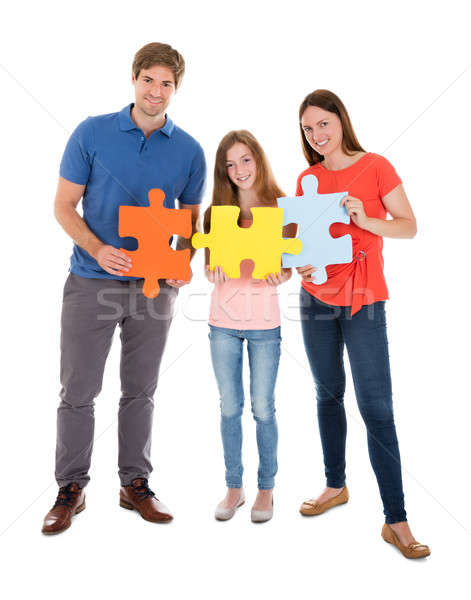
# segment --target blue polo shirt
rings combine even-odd
[[[103,242],[118,248],[134,250],[138,247],[135,238],[121,238],[118,234],[118,223],[119,207],[123,205],[149,206],[148,193],[151,188],[161,188],[165,193],[165,207],[174,208],[176,199],[185,204],[201,204],[205,184],[206,168],[203,150],[197,141],[173,123],[167,115],[164,127],[152,133],[146,140],[143,131],[135,125],[130,116],[132,103],[119,112],[87,118],[73,132],[66,146],[60,166],[60,175],[69,181],[86,186],[83,198],[83,218],[93,233]],[[75,243],[71,259],[70,272],[88,278],[105,278],[127,280],[137,278],[112,275],[103,270],[91,255]]]

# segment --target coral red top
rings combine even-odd
[[[348,234],[352,235],[353,251],[353,262],[344,264],[326,266],[327,282],[319,285],[303,281],[302,285],[306,291],[324,303],[337,306],[352,306],[352,316],[364,306],[374,302],[388,299],[388,291],[383,271],[384,262],[382,254],[383,238],[359,228],[352,221],[349,225],[337,223],[331,224],[330,231],[333,238]],[[386,219],[387,213],[381,199],[402,182],[394,168],[386,158],[374,153],[366,153],[351,166],[337,171],[328,170],[319,162],[301,173],[297,181],[296,195],[302,195],[301,178],[309,173],[315,175],[319,183],[318,190],[320,194],[348,191],[349,195],[359,198],[363,203],[366,215],[373,218]]]

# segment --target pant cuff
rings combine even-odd
[[[342,480],[327,480],[326,483],[326,487],[337,488],[341,488],[345,487],[346,483],[346,480],[344,479]]]
[[[390,524],[407,521],[406,513],[405,512],[403,513],[398,513],[394,515],[386,516],[385,521],[385,523]]]
[[[71,483],[77,483],[81,489],[85,488],[89,481],[89,479],[72,479],[68,480],[62,479],[56,479],[57,483],[59,487],[63,487],[66,486]]]
[[[149,480],[150,474],[140,473],[136,473],[138,474],[129,475],[125,477],[120,476],[120,480],[121,484],[123,487],[131,485],[132,481],[139,478],[145,479]]]

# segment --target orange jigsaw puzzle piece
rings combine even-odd
[[[158,278],[189,280],[191,275],[190,264],[190,249],[175,251],[169,245],[170,237],[175,234],[189,239],[192,233],[191,210],[187,209],[168,209],[163,206],[165,195],[161,189],[151,189],[148,194],[150,206],[146,207],[126,206],[119,206],[119,237],[132,237],[138,240],[138,249],[134,251],[120,249],[132,259],[132,266],[126,275],[144,278],[143,292],[146,297],[153,298],[159,294],[160,288]]]

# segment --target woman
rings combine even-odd
[[[386,517],[381,537],[399,548],[403,555],[411,559],[430,555],[430,548],[415,541],[407,522],[402,484],[400,457],[394,422],[385,315],[385,302],[388,292],[383,272],[382,237],[411,238],[416,235],[416,221],[400,178],[391,164],[382,156],[365,151],[358,141],[343,102],[329,90],[317,90],[306,97],[300,107],[299,115],[303,152],[310,166],[298,178],[297,195],[302,195],[301,178],[310,173],[318,178],[320,194],[348,191],[348,195],[342,202],[351,218],[351,225],[333,224],[330,230],[333,237],[351,234],[353,247],[353,262],[327,267],[327,282],[317,285],[311,280],[315,269],[311,264],[297,269],[302,277],[300,297],[302,327],[305,347],[316,386],[319,425],[325,465],[326,487],[319,497],[303,503],[299,511],[305,515],[317,515],[334,506],[348,501],[348,491],[345,485],[345,459],[346,419],[344,406],[345,376],[342,351],[347,347],[359,410],[367,427],[369,456],[377,479]],[[393,219],[385,220],[388,212]]]
[[[241,279],[229,279],[219,265],[212,272],[209,268],[209,253],[206,252],[206,277],[215,285],[212,295],[210,315],[210,342],[212,362],[220,393],[221,427],[226,473],[227,492],[224,500],[218,504],[215,515],[218,520],[229,520],[244,502],[242,483],[243,468],[241,458],[242,434],[241,419],[244,402],[242,377],[243,343],[247,339],[250,373],[250,387],[252,411],[255,420],[259,458],[258,481],[258,494],[251,512],[252,522],[268,521],[273,516],[273,494],[274,480],[277,469],[277,428],[274,403],[274,390],[280,355],[280,315],[276,286],[291,278],[291,269],[282,269],[280,273],[267,275],[266,281],[251,279],[252,261],[241,261]],[[247,130],[229,132],[221,141],[216,154],[213,200],[204,217],[204,231],[209,232],[212,206],[229,205],[240,207],[239,227],[249,227],[252,223],[251,207],[276,207],[276,198],[284,195],[275,180],[263,150],[255,138]]]

